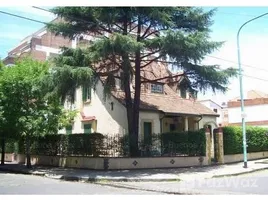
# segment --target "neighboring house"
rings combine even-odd
[[[208,108],[212,110],[214,112],[220,115],[219,116],[217,119],[217,124],[218,126],[223,125],[224,121],[224,104],[220,105],[210,99],[206,99],[208,100],[199,100],[200,103],[204,105]]]
[[[170,132],[193,130],[197,130],[209,125],[213,128],[217,127],[216,119],[219,115],[194,99],[195,94],[191,94],[181,86],[187,81],[187,77],[182,75],[176,78],[168,79],[154,83],[150,83],[142,84],[141,91],[140,120],[139,118],[140,133],[139,135],[141,140],[147,135],[152,135],[153,133]],[[119,80],[117,81],[111,97],[104,100],[103,85],[104,79],[100,79],[97,83],[95,92],[92,88],[77,88],[75,96],[75,104],[65,102],[65,109],[77,109],[79,113],[70,127],[60,131],[60,133],[86,133],[97,132],[105,134],[122,134],[127,133],[128,127],[126,111],[124,99],[124,94],[121,89],[122,85]],[[23,40],[18,46],[9,52],[7,58],[4,59],[5,64],[12,64],[14,61],[14,57],[30,54],[34,58],[40,60],[45,60],[60,53],[60,47],[65,46],[74,48],[81,44],[78,39],[70,40],[60,36],[56,36],[45,29],[42,29]],[[166,65],[155,62],[145,68],[142,73],[142,77],[151,80],[157,78],[165,77],[171,73]],[[93,36],[84,35],[82,41],[91,40]],[[134,85],[132,82],[132,93],[134,90]],[[120,77],[120,72],[117,73]]]
[[[268,127],[268,94],[263,93],[259,91],[253,90],[247,92],[247,96],[244,100],[244,105],[246,116],[245,120],[247,125],[253,126]],[[241,118],[241,102],[239,97],[236,98],[228,102],[228,125],[241,126],[242,119]]]

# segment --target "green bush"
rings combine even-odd
[[[13,140],[7,140],[5,146],[5,153],[17,153],[18,149],[17,151],[18,147],[17,149],[17,143]],[[0,144],[0,152],[2,152],[2,148]]]
[[[228,126],[230,127],[224,127],[223,130],[223,134],[224,154],[226,155],[235,154],[239,154],[243,153],[243,141],[242,128],[240,127]],[[268,131],[268,129],[259,127],[246,127],[247,145],[248,145],[247,150],[248,153],[253,152],[267,151],[268,149],[268,137],[266,134]]]
[[[63,155],[67,156],[71,155],[88,156],[86,155],[98,156],[102,154],[103,146],[103,142],[104,136],[99,133],[93,133],[91,134],[72,134],[68,135],[64,134],[58,134],[41,136],[37,136],[31,137],[30,142],[30,153],[37,155],[47,155],[52,156],[59,155]],[[26,138],[22,137],[19,142],[19,153],[25,153],[25,139]]]
[[[206,153],[206,140],[205,131],[206,130],[202,129],[198,131],[179,132],[177,133],[171,132],[173,133],[163,133],[161,136],[162,150],[162,154],[182,154],[192,156],[204,156]]]

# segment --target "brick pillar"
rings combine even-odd
[[[209,128],[206,128],[206,133],[205,131],[206,137],[206,157],[208,161],[208,165],[212,164],[211,163],[211,139],[210,132]]]
[[[215,131],[216,137],[216,141],[214,141],[218,143],[216,144],[215,144],[217,149],[216,152],[216,158],[218,163],[220,164],[224,164],[224,156],[223,141],[223,131],[221,127],[220,126],[216,132]]]

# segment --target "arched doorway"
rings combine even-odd
[[[216,146],[215,148],[216,143],[215,134],[216,136],[215,132],[218,127],[219,126],[215,123],[217,122],[211,121],[210,122],[206,122],[204,125],[204,128],[208,128],[210,132],[211,146],[211,157],[212,161],[215,161],[216,156],[215,156],[216,154],[216,150],[215,152]]]

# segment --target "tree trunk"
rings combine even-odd
[[[26,133],[26,164],[27,168],[31,168],[33,166],[31,166],[30,151],[30,138],[28,133]]]
[[[131,138],[132,142],[131,150],[131,154],[133,157],[140,156],[140,153],[138,148],[139,130],[139,117],[140,103],[141,83],[140,64],[140,50],[137,50],[136,54],[135,52],[135,90],[133,106],[133,111],[132,116],[133,122],[133,127],[132,134],[133,134]],[[140,41],[141,27],[140,17],[138,17],[137,37],[137,42],[139,42]]]
[[[6,142],[4,138],[2,138],[1,141],[1,146],[2,150],[1,155],[1,165],[4,165],[5,163],[5,146]]]
[[[123,79],[124,85],[125,99],[127,115],[128,126],[129,142],[129,152],[131,157],[135,157],[139,155],[138,146],[138,137],[137,132],[134,127],[135,126],[135,122],[133,122],[133,118],[134,114],[132,113],[136,112],[133,108],[133,104],[131,94],[130,83],[131,79],[130,74],[132,67],[127,53],[123,53],[122,56],[123,73],[124,75]],[[123,23],[123,35],[127,35],[128,33],[128,11],[126,8],[125,13],[125,17]]]

